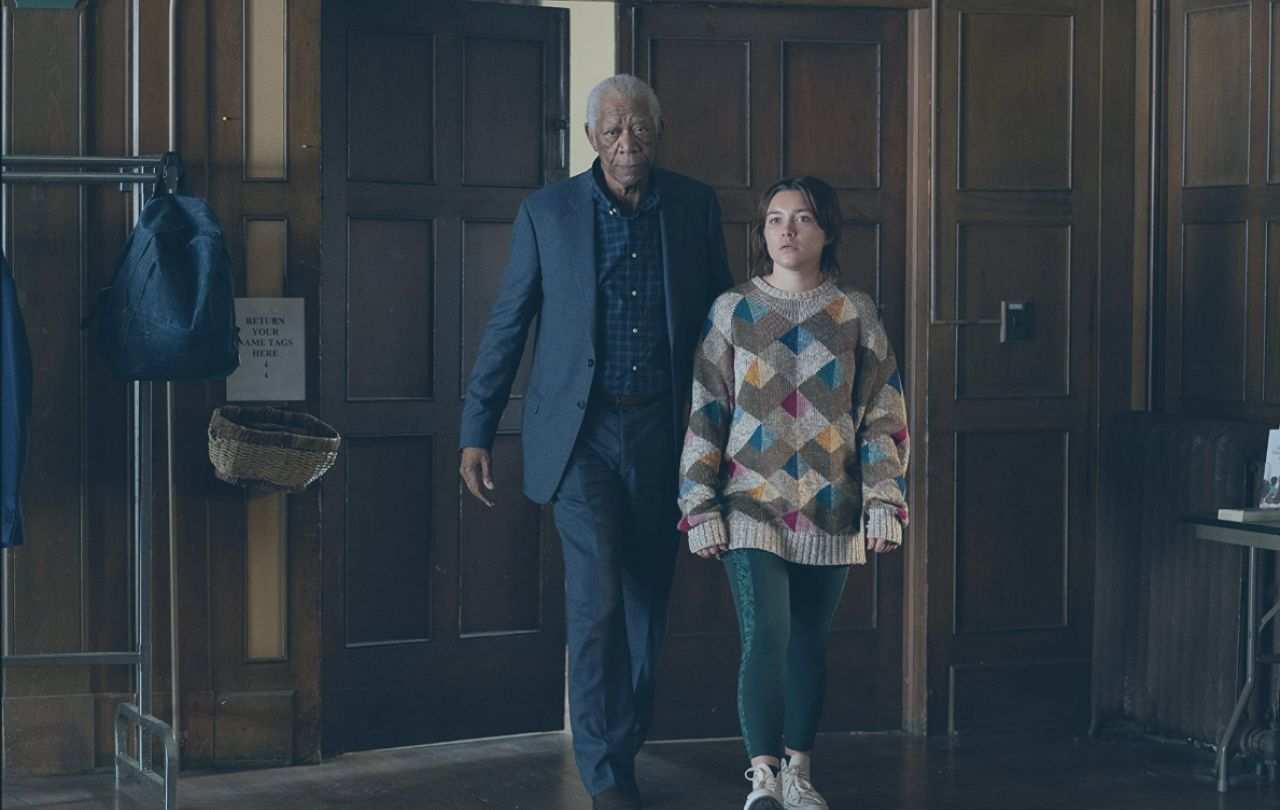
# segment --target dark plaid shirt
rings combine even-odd
[[[598,353],[601,363],[596,386],[606,394],[640,396],[669,393],[671,385],[670,351],[666,321],[658,190],[652,186],[648,196],[630,216],[624,214],[602,188],[604,181],[598,162],[592,169],[597,183],[593,186],[595,246],[599,299],[597,310]]]

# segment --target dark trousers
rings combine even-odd
[[[665,639],[678,537],[677,463],[671,403],[665,399],[639,408],[616,408],[592,402],[563,478],[553,499],[556,525],[561,536],[565,565],[568,635],[568,692],[575,757],[586,789],[593,796],[612,786],[631,791],[635,786],[634,760],[650,728],[659,653]]]

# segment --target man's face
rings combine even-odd
[[[627,188],[643,183],[656,161],[656,151],[662,135],[662,121],[652,119],[647,102],[641,99],[632,99],[610,93],[601,99],[598,119],[593,133],[589,127],[586,133],[594,149],[599,155],[603,171],[614,184]]]

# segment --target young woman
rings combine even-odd
[[[683,451],[680,502],[692,552],[723,558],[739,619],[742,644],[738,702],[742,729],[752,767],[745,774],[752,784],[745,810],[821,810],[829,806],[810,781],[810,756],[825,696],[827,637],[851,565],[865,563],[867,551],[886,552],[899,547],[907,520],[904,479],[909,447],[901,380],[874,300],[837,282],[841,217],[837,195],[827,183],[811,176],[780,179],[764,194],[753,234],[753,279],[721,295],[714,304],[695,358],[692,413]]]

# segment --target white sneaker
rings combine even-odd
[[[828,805],[822,795],[815,790],[810,779],[810,757],[804,754],[796,754],[783,761],[780,775],[781,779],[785,810],[828,810]]]
[[[752,781],[752,791],[749,795],[744,806],[744,810],[783,810],[784,806],[779,776],[774,774],[771,768],[765,764],[747,770],[743,776]]]

